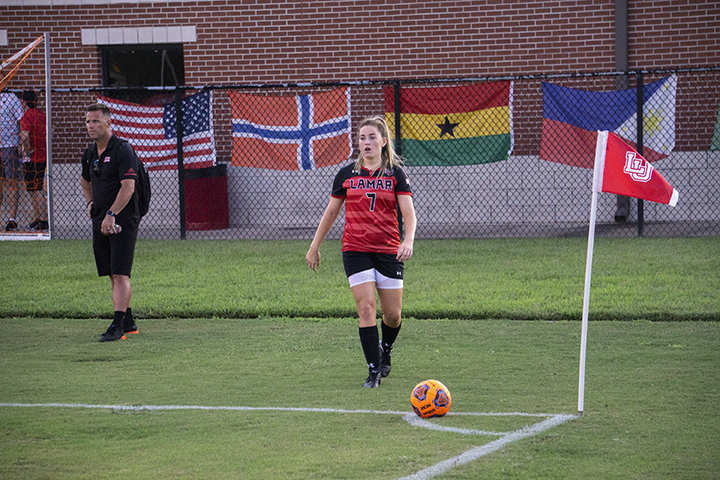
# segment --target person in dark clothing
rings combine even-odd
[[[139,165],[139,160],[132,146],[112,133],[111,113],[106,105],[94,104],[86,108],[86,125],[88,133],[94,143],[87,148],[82,158],[81,186],[87,206],[87,215],[92,220],[94,256],[99,276],[110,276],[114,311],[113,321],[101,338],[102,343],[126,338],[126,333],[138,333],[131,309],[131,288],[130,279],[140,218],[134,193]]]

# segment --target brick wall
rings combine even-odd
[[[720,64],[720,1],[641,1],[637,2],[629,0],[629,21],[628,33],[630,40],[629,64],[631,68],[662,68],[668,66],[707,66]]]
[[[95,27],[196,26],[198,41],[185,44],[186,82],[191,85],[366,80],[394,78],[484,76],[603,70],[614,70],[614,0],[526,2],[513,0],[425,2],[402,0],[379,2],[329,1],[304,2],[245,0],[234,1],[35,6],[0,6],[0,29],[7,29],[9,46],[0,47],[0,55],[5,59],[43,32],[51,33],[53,78],[55,87],[94,87],[101,83],[99,58],[96,47],[81,44],[81,29]],[[629,69],[720,64],[720,7],[717,0],[629,1]]]
[[[614,0],[529,2],[511,1],[464,1],[428,2],[388,0],[382,3],[339,0],[334,2],[235,1],[110,4],[104,5],[0,6],[0,29],[7,30],[9,46],[0,46],[0,57],[7,58],[45,31],[51,34],[53,87],[57,89],[97,87],[101,82],[98,47],[82,44],[81,29],[162,26],[195,26],[198,40],[184,44],[186,83],[192,85],[380,80],[396,78],[472,77],[615,70]],[[496,224],[585,223],[588,204],[588,172],[537,160],[541,133],[542,101],[540,80],[516,81],[514,92],[515,149],[510,160],[495,165],[460,167],[468,180],[449,184],[443,169],[416,169],[412,179],[418,189],[417,202],[421,234],[430,237],[447,228],[459,235],[476,235],[479,227]],[[688,74],[682,78],[677,99],[676,153],[662,166],[667,178],[683,192],[683,206],[669,212],[663,207],[647,207],[648,221],[718,221],[718,155],[707,151],[717,113],[717,80]],[[630,70],[720,65],[720,9],[717,0],[629,1],[629,66]],[[230,168],[231,221],[233,228],[256,229],[258,221],[267,222],[282,235],[311,235],[325,205],[332,172],[281,173]],[[77,161],[88,140],[83,127],[84,107],[95,99],[93,92],[56,92],[53,97],[53,154],[57,232],[69,238],[88,234],[86,222],[76,213],[82,210]],[[148,235],[161,237],[165,231],[176,232],[179,213],[176,172],[156,174],[157,198],[166,200],[143,221]],[[227,162],[231,149],[227,96],[223,90],[216,90],[214,109],[218,160]],[[352,87],[354,119],[383,111],[382,87],[376,85]],[[580,88],[608,90],[615,88],[614,77],[596,77],[586,79],[552,79],[554,83]],[[277,181],[300,182],[304,189],[279,198]],[[615,199],[604,199],[600,221],[612,220]],[[30,64],[23,72],[27,77],[41,70]],[[304,93],[296,89],[277,89],[277,94]],[[529,168],[538,173],[534,176],[518,175]],[[246,238],[267,238],[253,231]],[[259,205],[254,215],[248,206]]]

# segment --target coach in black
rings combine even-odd
[[[138,333],[131,311],[131,290],[130,279],[140,218],[134,194],[139,162],[132,146],[112,133],[111,124],[111,113],[107,106],[95,103],[86,108],[86,125],[89,136],[95,142],[83,153],[81,183],[87,206],[88,216],[92,219],[94,255],[99,276],[110,276],[114,311],[113,321],[101,338],[102,343],[126,338],[125,333]]]

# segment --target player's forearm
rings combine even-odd
[[[326,210],[317,229],[313,240],[310,247],[312,249],[319,249],[321,244],[329,232],[336,219],[337,215],[336,213],[333,217],[332,213]]]
[[[128,204],[134,193],[135,184],[135,180],[123,180],[121,183],[121,188],[117,195],[115,200],[110,208],[113,212],[118,213],[122,211],[126,206]]]
[[[21,144],[23,151],[23,156],[28,156],[35,150],[31,148],[31,147],[29,139],[29,134],[25,131],[21,131]]]
[[[404,240],[414,241],[417,223],[415,212],[411,197],[400,200],[399,204],[404,224]]]
[[[320,245],[329,232],[331,228],[338,216],[344,200],[331,198],[330,202],[327,207],[319,224],[312,242],[310,248],[319,250]]]
[[[83,178],[81,178],[81,185],[86,204],[88,204],[93,201],[92,187],[90,182],[86,180]]]

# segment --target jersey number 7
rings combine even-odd
[[[366,196],[371,199],[370,210],[370,211],[374,211],[375,203],[377,194],[373,192],[368,192],[367,191]]]

